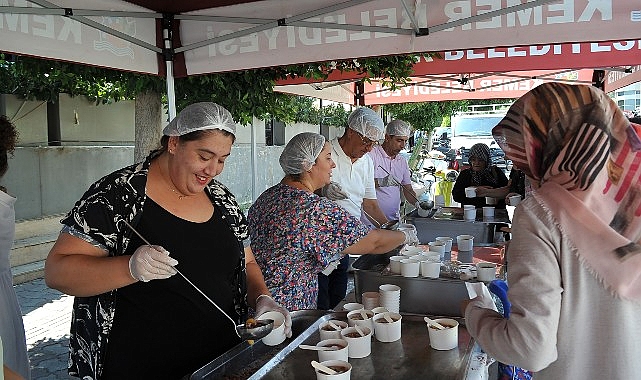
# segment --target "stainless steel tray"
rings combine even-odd
[[[373,338],[371,355],[365,358],[349,360],[352,365],[352,379],[403,379],[414,378],[439,379],[464,379],[474,343],[459,319],[459,348],[447,351],[438,351],[430,348],[427,328],[422,316],[402,313],[402,339],[391,343],[382,343]],[[346,312],[326,312],[314,310],[292,311],[293,328],[295,338],[275,347],[265,346],[260,340],[252,346],[243,343],[211,362],[191,375],[190,380],[213,379],[315,379],[314,371],[310,364],[311,360],[318,360],[317,352],[299,349],[297,345],[304,344],[315,345],[320,339],[317,325],[329,319],[346,320]]]

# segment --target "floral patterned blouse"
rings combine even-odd
[[[314,194],[282,184],[278,184],[266,190],[250,208],[248,216],[252,250],[265,278],[266,283],[275,300],[289,310],[308,309],[315,309],[317,304],[318,283],[317,276],[329,263],[341,258],[341,252],[365,236],[369,230],[363,223],[334,202]]]
[[[133,232],[121,221],[126,219],[134,228],[141,217],[146,198],[145,190],[148,172],[151,160],[160,155],[161,151],[154,151],[142,162],[116,171],[95,182],[86,192],[62,221],[64,231],[108,252],[109,257],[123,255],[132,236]],[[109,292],[90,297],[75,297],[71,324],[69,374],[87,380],[97,380],[101,377],[106,350],[116,308],[117,289]],[[239,250],[243,250],[243,240],[248,237],[247,221],[230,191],[215,179],[207,185],[206,191],[210,199],[223,213],[222,218],[226,221],[237,238]],[[239,322],[247,316],[246,288],[246,276],[244,254],[241,253],[235,276],[234,302]]]

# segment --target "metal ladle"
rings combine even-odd
[[[434,206],[434,202],[433,200],[425,201],[423,201],[427,203],[427,207],[424,208],[421,201],[418,199],[414,192],[409,193],[411,194],[414,199],[414,204],[418,204],[421,209],[425,210],[429,210],[433,208]],[[390,172],[380,165],[377,166],[384,171],[384,172],[390,176],[399,187],[401,189],[402,189],[402,185]],[[404,217],[408,216],[406,214]]]
[[[360,208],[361,208],[362,212],[369,218],[372,223],[377,225],[377,228],[382,229],[390,230],[394,230],[398,227],[399,223],[399,220],[391,220],[382,224],[379,224],[377,220],[370,215],[360,206],[348,196],[346,199],[348,200],[356,206]]]
[[[247,328],[245,324],[236,325],[236,322],[224,311],[209,297],[183,274],[178,269],[174,267],[177,273],[179,274],[196,290],[222,313],[225,317],[231,321],[234,326],[237,336],[243,340],[257,340],[262,338],[269,334],[272,331],[274,322],[272,319],[256,320],[256,326]],[[132,226],[125,220],[123,219],[124,224],[130,228],[144,243],[151,247],[153,246]]]

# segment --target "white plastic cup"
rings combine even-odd
[[[496,263],[486,262],[481,262],[476,265],[477,279],[483,282],[489,282],[496,279],[496,271],[497,267]]]
[[[329,375],[322,372],[314,368],[316,375],[316,380],[350,380],[351,376],[352,365],[349,362],[341,360],[330,360],[321,362],[322,365],[329,367],[333,369],[338,368],[344,368],[347,370],[344,372],[338,373],[334,375]]]
[[[404,277],[418,277],[420,270],[420,265],[419,261],[412,259],[404,259],[406,260],[401,260],[401,275]]]
[[[493,197],[486,196],[485,199],[485,203],[488,205],[496,205],[497,203],[497,199]]]
[[[493,206],[487,206],[483,207],[483,215],[484,217],[493,218],[495,215],[495,207]]]
[[[477,196],[476,193],[476,187],[466,187],[465,190],[465,194],[467,198],[474,198]]]
[[[515,206],[519,204],[521,200],[521,196],[519,195],[513,195],[508,198],[508,205],[513,206]]]
[[[341,331],[342,339],[346,340],[349,344],[348,354],[349,358],[363,358],[369,356],[371,353],[371,346],[372,330],[367,327],[360,327],[361,331],[366,335],[362,336],[361,337],[355,327],[349,327]]]
[[[376,317],[376,315],[387,312],[390,312],[384,307],[380,306],[373,309],[372,310],[373,314],[374,312],[374,317]]]
[[[375,335],[376,339],[381,342],[393,342],[399,340],[401,337],[401,321],[402,317],[399,313],[386,312],[388,313],[378,314],[374,317],[374,321]],[[393,322],[389,323],[385,316],[388,316]]]
[[[436,237],[435,240],[438,241],[445,243],[445,252],[451,252],[452,247],[453,239],[452,237],[442,236],[438,237]]]
[[[269,334],[262,338],[262,341],[265,345],[272,346],[278,345],[284,341],[286,337],[284,327],[285,318],[283,314],[279,312],[275,311],[270,311],[260,315],[258,318],[259,320],[266,319],[272,319],[274,322],[272,331]]]
[[[457,241],[458,251],[471,251],[473,250],[473,246],[474,236],[472,235],[458,235],[457,237]]]
[[[338,349],[332,350],[319,350],[318,353],[319,362],[331,360],[339,360],[348,361],[348,349],[349,343],[345,340],[341,338],[337,339],[330,339],[322,340],[315,346],[322,347],[342,346],[343,347]]]
[[[463,209],[465,210],[470,209],[475,209],[475,206],[473,205],[463,205]]]
[[[416,246],[404,246],[399,252],[400,255],[405,256],[404,258],[405,258],[419,254],[423,253],[423,248]]]
[[[439,278],[440,274],[441,264],[440,260],[439,262],[429,261],[424,261],[426,262],[421,262],[421,274],[423,277],[430,278]]]
[[[447,318],[440,318],[434,320],[447,328],[441,330],[428,324],[427,325],[428,333],[431,347],[436,350],[450,350],[456,348],[458,345],[458,323],[456,320]]]
[[[473,209],[464,209],[464,220],[469,221],[474,221],[476,218],[476,209],[472,208]]]
[[[379,306],[379,298],[380,296],[378,292],[364,292],[361,296],[361,301],[363,305],[365,310],[371,310]]]
[[[350,312],[351,311],[364,309],[364,305],[360,303],[350,302],[352,303],[347,303],[343,305],[343,310]]]
[[[379,304],[391,312],[399,312],[400,304],[400,295],[401,289],[399,286],[391,284],[383,284],[379,286]]]
[[[433,241],[428,243],[430,253],[431,252],[436,252],[442,255],[445,253],[446,249],[446,243],[441,241]]]
[[[374,317],[374,313],[370,310],[355,310],[347,313],[348,325],[351,327],[357,325],[364,328],[365,327],[369,328],[372,332],[374,330],[372,319]]]
[[[340,331],[345,328],[349,327],[347,322],[338,320],[327,320],[329,321],[322,322],[319,326],[319,334],[321,340],[334,339],[341,339]],[[339,328],[338,330],[334,329],[330,324],[330,321]]]
[[[400,261],[407,258],[408,257],[402,256],[391,256],[389,260],[390,260],[390,271],[395,274],[400,274],[401,272]]]

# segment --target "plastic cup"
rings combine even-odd
[[[496,279],[496,274],[497,264],[488,262],[483,262],[476,265],[477,279],[483,282],[489,282]]]
[[[318,351],[318,357],[320,362],[331,360],[339,360],[348,361],[348,347],[349,343],[341,338],[339,339],[330,339],[322,340],[315,346],[322,347],[330,347],[334,346],[343,347],[335,350]]]
[[[349,327],[341,331],[342,339],[346,340],[349,345],[348,354],[349,358],[363,358],[369,356],[371,353],[371,346],[372,330],[367,327],[360,327],[361,331],[366,335],[362,336],[358,333],[355,327]]]
[[[470,235],[458,235],[457,238],[457,243],[458,251],[471,251],[473,250],[473,246],[474,236]]]
[[[453,239],[452,237],[440,236],[441,237],[436,237],[435,240],[441,242],[445,243],[445,252],[451,252],[452,247]]]
[[[343,321],[335,320],[327,320],[329,321],[322,322],[319,326],[319,334],[321,340],[334,339],[341,339],[340,331],[345,328],[349,327],[347,322]],[[331,326],[330,321],[339,328],[337,330]]]
[[[361,300],[365,310],[371,310],[379,306],[379,298],[380,296],[378,292],[364,292],[361,296]]]
[[[434,320],[447,328],[441,330],[428,324],[427,325],[428,333],[430,341],[430,345],[433,349],[440,350],[450,350],[456,348],[458,345],[458,323],[456,320],[447,318],[440,318]]]
[[[391,256],[389,260],[390,260],[390,270],[392,273],[399,274],[401,273],[401,268],[400,261],[407,258],[406,256]]]
[[[521,196],[519,195],[513,195],[508,198],[508,205],[513,206],[515,206],[519,204],[521,200]]]
[[[472,198],[476,197],[476,187],[466,187],[465,190],[465,194],[467,198]]]
[[[421,262],[421,274],[423,277],[430,278],[439,278],[440,274],[441,264],[439,260],[439,262],[429,261],[424,261],[426,262]]]
[[[258,319],[270,319],[274,320],[274,323],[272,331],[269,334],[262,338],[262,341],[265,345],[272,346],[278,345],[284,341],[286,337],[284,327],[285,318],[283,314],[279,312],[275,311],[270,311],[260,315]]]
[[[474,221],[476,218],[476,210],[474,209],[464,209],[464,220],[469,221]]]
[[[374,317],[376,317],[376,315],[390,311],[385,308],[385,307],[380,306],[373,309],[372,310],[373,314],[374,312]]]
[[[404,259],[406,260],[401,260],[401,275],[404,277],[418,277],[420,270],[420,265],[419,261],[412,259]]]
[[[366,327],[373,331],[373,325],[372,318],[374,317],[374,313],[370,310],[356,310],[347,313],[348,325],[353,326],[357,325],[361,327]],[[365,314],[365,319],[363,315],[363,314]]]
[[[493,206],[487,206],[483,207],[483,215],[484,217],[493,218],[495,215],[495,207]]]
[[[485,199],[485,203],[488,205],[496,205],[497,203],[497,199],[492,197],[487,197],[486,195]]]
[[[331,368],[335,370],[339,368],[345,369],[340,372],[334,375],[329,375],[322,372],[314,368],[316,375],[316,380],[348,380],[351,378],[351,374],[352,366],[349,362],[341,360],[329,360],[321,362],[324,366]]]
[[[360,303],[350,302],[352,303],[347,303],[343,305],[343,310],[350,312],[351,311],[357,310],[364,309],[364,305]]]
[[[377,314],[374,318],[374,322],[375,334],[377,340],[381,342],[393,342],[399,340],[401,337],[401,322],[402,316],[397,313],[386,312],[388,313]],[[393,322],[389,322],[385,317],[385,316],[389,317]]]

